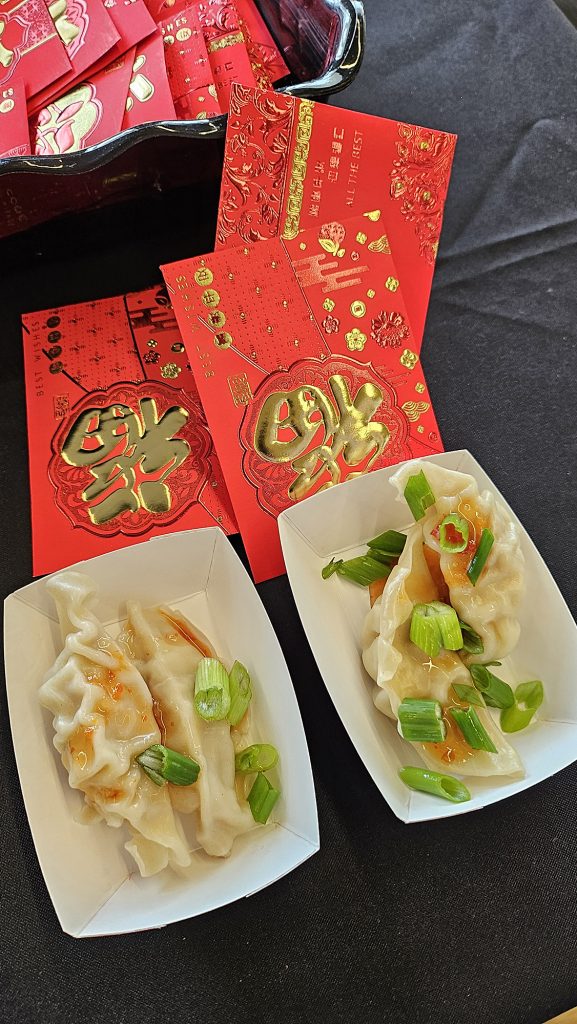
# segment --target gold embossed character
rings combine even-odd
[[[173,436],[187,422],[189,413],[181,407],[171,407],[159,418],[155,399],[142,398],[137,410],[121,403],[102,408],[90,408],[81,413],[73,424],[62,446],[62,457],[71,466],[88,467],[94,479],[82,493],[82,500],[88,504],[90,520],[97,525],[105,524],[125,511],[136,512],[141,508],[153,513],[163,513],[171,508],[171,493],[164,480],[189,456],[190,446],[186,440]]]
[[[352,400],[345,377],[337,373],[328,379],[334,403],[316,386],[304,385],[291,391],[272,393],[264,402],[256,424],[254,440],[255,450],[268,461],[280,463],[290,462],[297,476],[288,489],[289,498],[296,501],[307,495],[327,470],[330,476],[320,489],[331,486],[341,481],[342,468],[338,461],[340,455],[346,466],[357,466],[369,459],[362,473],[369,470],[382,453],[389,439],[389,431],[385,424],[371,420],[384,398],[381,390],[371,382],[363,383]],[[317,438],[319,429],[324,433],[322,443],[310,447]],[[288,439],[280,439],[288,429],[294,435]],[[361,475],[350,473],[345,477]]]

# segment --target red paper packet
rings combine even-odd
[[[207,47],[208,57],[221,109],[224,113],[229,110],[231,89],[234,82],[247,86],[255,86],[255,80],[237,10],[232,0],[202,0],[195,4]]]
[[[24,82],[27,98],[29,98],[69,70],[71,66],[64,46],[57,32],[44,0],[4,0],[0,7],[0,87],[5,88],[18,78]]]
[[[290,72],[264,21],[253,0],[235,0],[242,30],[244,35],[252,70],[255,78],[256,84],[260,89],[270,89],[275,82],[289,74]]]
[[[176,321],[164,288],[158,287],[125,296],[24,315],[23,329],[28,419],[34,566],[35,575],[57,570],[68,564],[168,532],[219,524],[228,534],[237,528]]]
[[[68,91],[72,84],[78,82],[85,73],[94,66],[97,60],[107,54],[119,40],[120,36],[110,16],[107,12],[101,0],[55,0],[49,6],[49,11],[59,34],[66,48],[66,53],[71,64],[69,71],[38,94],[28,108],[30,115],[44,108],[54,99]]]
[[[300,229],[313,227],[333,218],[365,213],[372,222],[379,223],[390,240],[402,286],[417,350],[422,338],[456,139],[455,135],[320,104],[282,94],[253,90],[234,84],[228,126],[216,238],[216,248],[275,237],[294,238]]]
[[[27,155],[31,154],[30,139],[28,125],[24,82],[16,79],[12,84],[4,88],[0,88],[0,158]]]
[[[288,240],[279,238],[162,267],[256,582],[284,572],[276,519],[279,513],[293,502],[355,474],[443,450],[388,240],[381,225],[362,216],[341,222],[328,222]]]
[[[222,113],[217,96],[216,87],[213,79],[203,32],[194,6],[188,7],[158,23],[164,42],[167,73],[177,115],[181,119],[202,119]]]
[[[31,135],[36,155],[51,155],[68,153],[84,149],[117,134],[121,129],[135,54],[134,48],[111,65],[48,105],[31,121]]]
[[[159,31],[137,46],[122,125],[123,130],[149,121],[162,120],[172,120],[176,118],[175,109],[169,85],[165,60],[163,38]]]

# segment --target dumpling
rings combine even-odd
[[[84,793],[85,801],[96,814],[114,828],[128,823],[132,834],[125,847],[135,860],[143,877],[153,874],[168,866],[185,867],[192,861],[180,823],[174,814],[167,788],[156,786],[134,760],[151,745],[160,742],[160,732],[153,713],[152,698],[143,678],[90,610],[96,591],[94,582],[83,574],[68,571],[49,579],[46,585],[57,607],[64,647],[40,688],[39,702],[53,713],[54,744],[68,773],[70,786]]]
[[[399,705],[405,697],[437,699],[443,707],[447,733],[443,743],[414,744],[426,765],[435,770],[453,769],[457,774],[476,776],[501,775],[523,775],[523,768],[517,754],[506,741],[487,710],[476,708],[479,718],[497,749],[497,754],[469,748],[447,711],[450,706],[458,706],[459,702],[452,689],[454,683],[472,684],[470,674],[457,653],[444,650],[432,660],[412,643],[409,636],[413,605],[439,599],[439,591],[428,567],[424,552],[422,527],[418,522],[410,530],[401,557],[389,577],[382,594],[375,602],[366,619],[362,639],[362,658],[367,671],[377,684],[372,695],[376,708],[396,720]]]
[[[423,469],[436,501],[422,520],[424,540],[427,550],[429,563],[434,573],[436,562],[448,587],[449,601],[459,615],[483,640],[484,650],[482,655],[471,656],[466,660],[484,662],[502,659],[513,650],[519,640],[520,626],[517,618],[524,592],[524,557],[521,549],[519,528],[489,490],[479,493],[478,485],[472,476],[447,469],[434,463],[412,462],[401,467],[391,478],[391,483],[397,488],[401,501],[408,478]],[[443,552],[434,531],[440,522],[448,513],[457,513],[469,522],[469,545],[462,553]],[[483,528],[489,529],[494,537],[494,543],[477,583],[473,586],[466,573]]]
[[[251,828],[254,824],[248,804],[238,799],[235,784],[235,752],[228,721],[207,722],[198,715],[194,706],[194,683],[197,666],[203,657],[217,657],[208,640],[178,611],[163,607],[144,610],[132,601],[128,606],[129,611],[127,641],[138,666],[147,682],[158,708],[164,731],[163,743],[197,760],[201,770],[193,792],[170,786],[173,805],[182,812],[196,812],[196,838],[207,854],[224,857],[230,853],[235,837]]]

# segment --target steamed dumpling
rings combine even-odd
[[[412,643],[409,637],[411,616],[414,605],[439,599],[439,591],[428,567],[424,552],[422,527],[418,522],[411,529],[397,566],[392,570],[382,594],[375,602],[366,619],[362,638],[363,662],[367,671],[377,684],[373,692],[373,699],[377,709],[396,720],[399,704],[407,697],[436,699],[442,704],[447,728],[446,740],[441,743],[414,744],[426,765],[432,769],[444,771],[451,769],[462,775],[477,776],[523,774],[522,765],[517,755],[496,726],[489,712],[481,708],[475,710],[497,749],[497,754],[470,749],[447,713],[448,706],[459,704],[452,690],[453,683],[471,684],[470,674],[457,653],[444,650],[435,659],[431,659]]]
[[[434,463],[412,462],[401,467],[391,478],[391,483],[397,488],[401,501],[408,477],[423,470],[436,500],[422,520],[424,540],[432,567],[436,561],[449,592],[448,600],[463,621],[470,625],[482,638],[484,646],[483,655],[471,656],[466,660],[484,662],[501,659],[510,653],[518,642],[520,631],[518,615],[524,592],[524,558],[520,544],[520,530],[505,509],[488,490],[479,493],[478,485],[472,476],[447,469]],[[453,553],[442,551],[433,531],[448,513],[457,513],[469,522],[469,545],[462,553]],[[466,572],[484,527],[493,533],[494,543],[477,583],[473,587]]]
[[[179,612],[169,608],[160,607],[144,610],[136,602],[130,602],[127,636],[131,650],[157,704],[165,735],[163,743],[197,760],[201,769],[193,792],[170,786],[173,805],[183,812],[196,812],[197,840],[207,853],[216,856],[225,856],[229,854],[236,836],[252,828],[254,823],[248,804],[238,799],[235,784],[235,753],[229,722],[225,721],[206,722],[198,714],[194,706],[194,683],[197,666],[203,657],[217,657],[207,639]]]
[[[173,811],[167,788],[156,786],[134,760],[151,745],[160,742],[160,732],[153,713],[152,698],[143,678],[90,610],[96,590],[95,584],[85,575],[69,570],[49,579],[46,585],[57,606],[64,647],[40,688],[39,697],[41,704],[53,713],[54,744],[68,773],[70,786],[83,792],[88,806],[109,825],[116,827],[128,823],[133,837],[124,845],[136,862],[143,876],[154,874],[169,865],[183,867],[190,865],[191,858],[180,824]]]

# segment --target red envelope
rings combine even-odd
[[[68,72],[39,93],[29,106],[29,114],[33,114],[46,106],[54,99],[68,91],[70,87],[119,41],[120,36],[114,25],[101,0],[55,0],[49,6],[49,10],[59,34],[66,48],[66,53],[72,66]]]
[[[64,46],[57,32],[44,0],[4,0],[0,6],[0,87],[5,88],[17,78],[23,79],[28,99],[69,70],[71,66]]]
[[[354,475],[443,449],[389,245],[381,225],[361,216],[342,222],[328,222],[288,240],[278,238],[243,248],[231,249],[162,267],[256,582],[284,572],[276,518],[290,503]]]
[[[159,30],[137,47],[122,126],[123,130],[144,123],[157,120],[172,120],[176,119],[175,108],[170,89],[165,61],[163,39]]]
[[[213,79],[205,41],[196,10],[194,6],[188,6],[179,13],[172,15],[159,23],[164,42],[167,73],[177,115],[181,119],[202,119],[222,113],[217,96],[216,87]]]
[[[237,529],[176,321],[164,288],[158,287],[125,296],[24,315],[23,328],[28,419],[34,567],[35,575],[55,571],[71,563],[168,532],[218,524],[229,534]]]
[[[231,90],[233,82],[248,86],[256,85],[237,10],[232,0],[202,0],[195,4],[207,47],[209,61],[221,110],[225,112],[229,111]]]
[[[261,89],[270,89],[275,82],[284,77],[290,72],[263,19],[255,5],[253,0],[236,0],[236,5],[256,84]]]
[[[0,90],[0,158],[13,156],[30,155],[31,152],[24,83],[20,80],[15,80],[12,85]]]
[[[68,153],[84,149],[117,134],[121,129],[132,71],[135,50],[134,49],[111,65],[48,105],[31,122],[31,135],[36,155],[51,155]]]
[[[227,134],[216,239],[216,248],[280,236],[292,240],[300,230],[337,218],[364,213],[389,236],[418,351],[421,344],[456,139],[455,135],[333,107],[285,95],[233,86]]]

